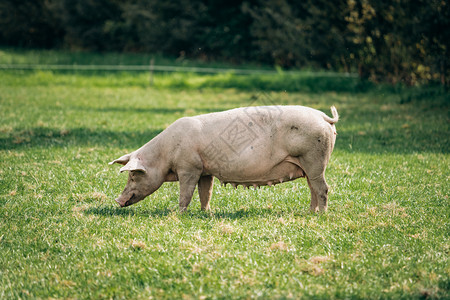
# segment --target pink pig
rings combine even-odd
[[[335,144],[336,134],[335,124],[338,120],[338,114],[335,106],[331,107],[333,118],[317,110],[302,106],[261,106],[232,109],[227,111],[182,118],[176,121],[166,129],[139,149],[110,162],[124,165],[119,171],[129,171],[128,182],[123,192],[116,200],[122,208],[136,203],[154,192],[166,181],[180,181],[179,211],[187,210],[197,184],[202,210],[208,210],[213,188],[213,178],[216,177],[224,184],[230,183],[234,186],[255,187],[281,183],[306,176],[311,193],[310,211],[327,211],[328,187],[324,177],[326,168]]]

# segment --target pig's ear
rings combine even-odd
[[[109,165],[111,165],[115,163],[116,163],[120,164],[125,165],[129,162],[131,155],[132,154],[127,154],[113,161],[109,162]]]
[[[145,167],[139,159],[135,158],[133,159],[131,159],[125,166],[120,169],[120,172],[129,171],[138,171],[146,173],[147,172]]]

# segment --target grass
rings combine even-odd
[[[0,298],[184,298],[203,299],[226,298],[450,298],[449,229],[449,99],[447,93],[434,87],[408,89],[375,86],[349,78],[299,75],[256,76],[175,74],[156,74],[153,87],[147,86],[148,76],[143,73],[82,73],[27,71],[0,71]],[[118,168],[106,165],[108,161],[139,147],[180,117],[243,106],[269,103],[308,105],[329,113],[329,105],[336,105],[341,115],[336,147],[327,170],[327,180],[331,188],[329,212],[322,214],[309,214],[309,192],[305,179],[257,190],[245,190],[215,185],[210,213],[201,212],[197,194],[185,215],[177,213],[178,183],[165,184],[154,194],[136,205],[123,209],[118,208],[113,199],[123,190],[127,175],[117,175]]]

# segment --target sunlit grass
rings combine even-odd
[[[284,298],[449,298],[449,292],[449,131],[447,94],[439,92],[430,96],[419,89],[395,92],[373,88],[359,93],[351,85],[339,89],[259,89],[257,84],[269,79],[229,75],[157,75],[153,88],[148,86],[148,74],[100,74],[0,71],[0,298]],[[185,214],[177,214],[178,183],[169,183],[140,203],[125,209],[119,209],[113,199],[120,193],[126,182],[126,174],[118,175],[118,169],[107,165],[108,161],[139,147],[180,117],[243,106],[269,103],[309,105],[329,113],[329,106],[336,105],[340,114],[336,147],[327,171],[327,179],[330,186],[330,205],[327,214],[309,214],[309,192],[305,179],[256,190],[233,189],[215,184],[210,212],[201,212],[197,194]],[[188,83],[176,87],[177,83],[184,80]],[[247,80],[257,85],[252,89]],[[329,87],[344,83],[334,82]]]

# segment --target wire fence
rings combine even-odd
[[[93,65],[63,64],[0,64],[0,69],[7,70],[56,70],[79,71],[136,71],[153,73],[154,72],[173,72],[196,73],[207,73],[211,74],[230,73],[244,75],[254,75],[275,74],[279,74],[281,71],[274,70],[252,69],[219,68],[205,67],[187,67],[163,65]],[[352,73],[315,72],[301,71],[283,71],[280,73],[297,74],[303,74],[312,77],[356,77],[359,75]]]
[[[195,67],[186,67],[162,65],[97,65],[57,64],[48,65],[42,64],[0,64],[0,69],[33,70],[72,70],[76,71],[79,70],[102,71],[149,71],[172,72],[210,73],[224,73],[247,74],[274,74],[278,71],[272,70],[239,69],[227,68]]]

